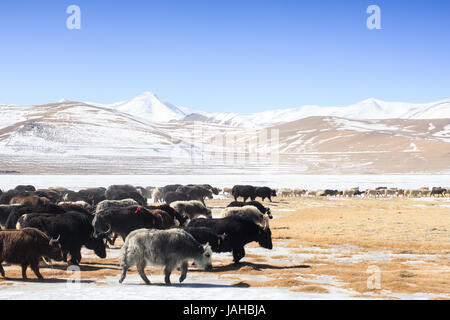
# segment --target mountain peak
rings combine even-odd
[[[154,98],[159,99],[157,95],[152,92],[148,91],[146,91],[136,96],[135,98],[142,97]]]
[[[185,115],[181,110],[174,106],[170,104],[164,102],[159,99],[158,96],[151,92],[147,91],[125,102],[114,105],[114,108],[119,111],[143,118],[143,119],[154,122],[168,122],[172,120],[177,120],[182,119]]]

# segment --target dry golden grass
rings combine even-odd
[[[433,202],[407,199],[338,199],[316,198],[276,198],[273,203],[268,202],[277,218],[270,221],[273,237],[278,240],[291,239],[281,245],[291,248],[298,254],[314,252],[314,248],[321,249],[329,249],[329,254],[336,253],[336,248],[345,247],[346,251],[336,255],[339,259],[335,261],[326,257],[316,257],[302,261],[311,268],[302,268],[294,271],[287,269],[282,272],[277,271],[278,283],[282,284],[288,279],[301,275],[303,279],[311,279],[311,287],[323,287],[314,283],[314,276],[321,275],[332,276],[344,288],[350,289],[361,294],[368,293],[367,297],[392,298],[379,293],[386,291],[397,293],[425,293],[450,295],[450,215],[449,202],[438,200]],[[351,258],[356,254],[372,254],[381,252],[389,252],[393,254],[427,254],[427,260],[423,263],[408,263],[408,259],[401,257],[379,262],[367,261],[344,263],[339,258]],[[380,269],[381,289],[368,290],[367,281],[370,275],[368,271],[369,266],[376,266]],[[228,200],[213,200],[208,204],[219,207],[225,206]],[[275,282],[246,282],[253,286],[272,286]],[[309,290],[301,287],[294,290],[305,292]],[[265,270],[265,274],[270,275],[271,271]],[[277,256],[282,260],[286,256]]]

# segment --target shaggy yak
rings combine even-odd
[[[159,266],[164,266],[165,280],[166,285],[171,285],[170,276],[172,271],[177,267],[181,267],[181,275],[179,279],[180,283],[184,281],[186,277],[188,269],[188,260],[193,259],[198,266],[207,270],[212,270],[211,258],[212,250],[208,244],[202,245],[189,233],[181,229],[158,230],[156,229],[139,229],[130,233],[126,239],[124,246],[121,249],[119,262],[122,268],[122,272],[119,283],[122,283],[126,276],[126,273],[129,268],[136,265],[138,270],[139,274],[146,284],[150,284],[150,280],[147,277],[144,270],[147,264]]]

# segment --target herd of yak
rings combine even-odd
[[[213,252],[232,252],[234,263],[238,263],[245,255],[244,245],[256,240],[262,248],[272,249],[272,238],[268,220],[272,218],[270,209],[254,199],[258,197],[271,199],[277,193],[270,188],[239,185],[233,187],[232,193],[235,198],[223,211],[221,218],[213,218],[211,211],[205,204],[204,200],[218,194],[221,190],[210,185],[170,185],[160,188],[149,187],[145,188],[128,185],[114,185],[107,188],[92,188],[75,191],[60,187],[36,190],[34,186],[22,185],[4,192],[0,191],[0,273],[5,278],[5,272],[1,263],[19,264],[22,268],[22,278],[27,279],[27,270],[29,266],[39,279],[44,279],[39,271],[40,260],[66,261],[70,265],[79,265],[82,259],[81,252],[82,247],[93,250],[98,257],[105,259],[107,246],[114,245],[117,237],[121,237],[124,243],[121,249],[119,260],[122,272],[119,282],[123,281],[129,268],[135,266],[145,283],[150,283],[144,271],[147,264],[164,267],[166,285],[170,283],[170,274],[176,267],[181,269],[180,283],[186,278],[189,260],[194,260],[196,265],[207,270],[212,268],[211,257]],[[148,198],[153,198],[153,203],[149,205]],[[244,202],[237,201],[238,197],[242,197]]]

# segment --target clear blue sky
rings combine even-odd
[[[29,104],[46,103],[64,98],[72,100],[108,103],[129,99],[144,91],[154,92],[164,100],[175,104],[212,111],[256,112],[272,108],[284,108],[310,104],[343,106],[371,97],[389,101],[429,102],[450,97],[450,1],[422,0],[321,1],[209,0],[160,1],[46,0],[0,0],[0,103]],[[81,7],[81,30],[67,30],[66,25],[66,9],[71,3]],[[380,5],[382,30],[366,29],[366,8],[372,4]]]

